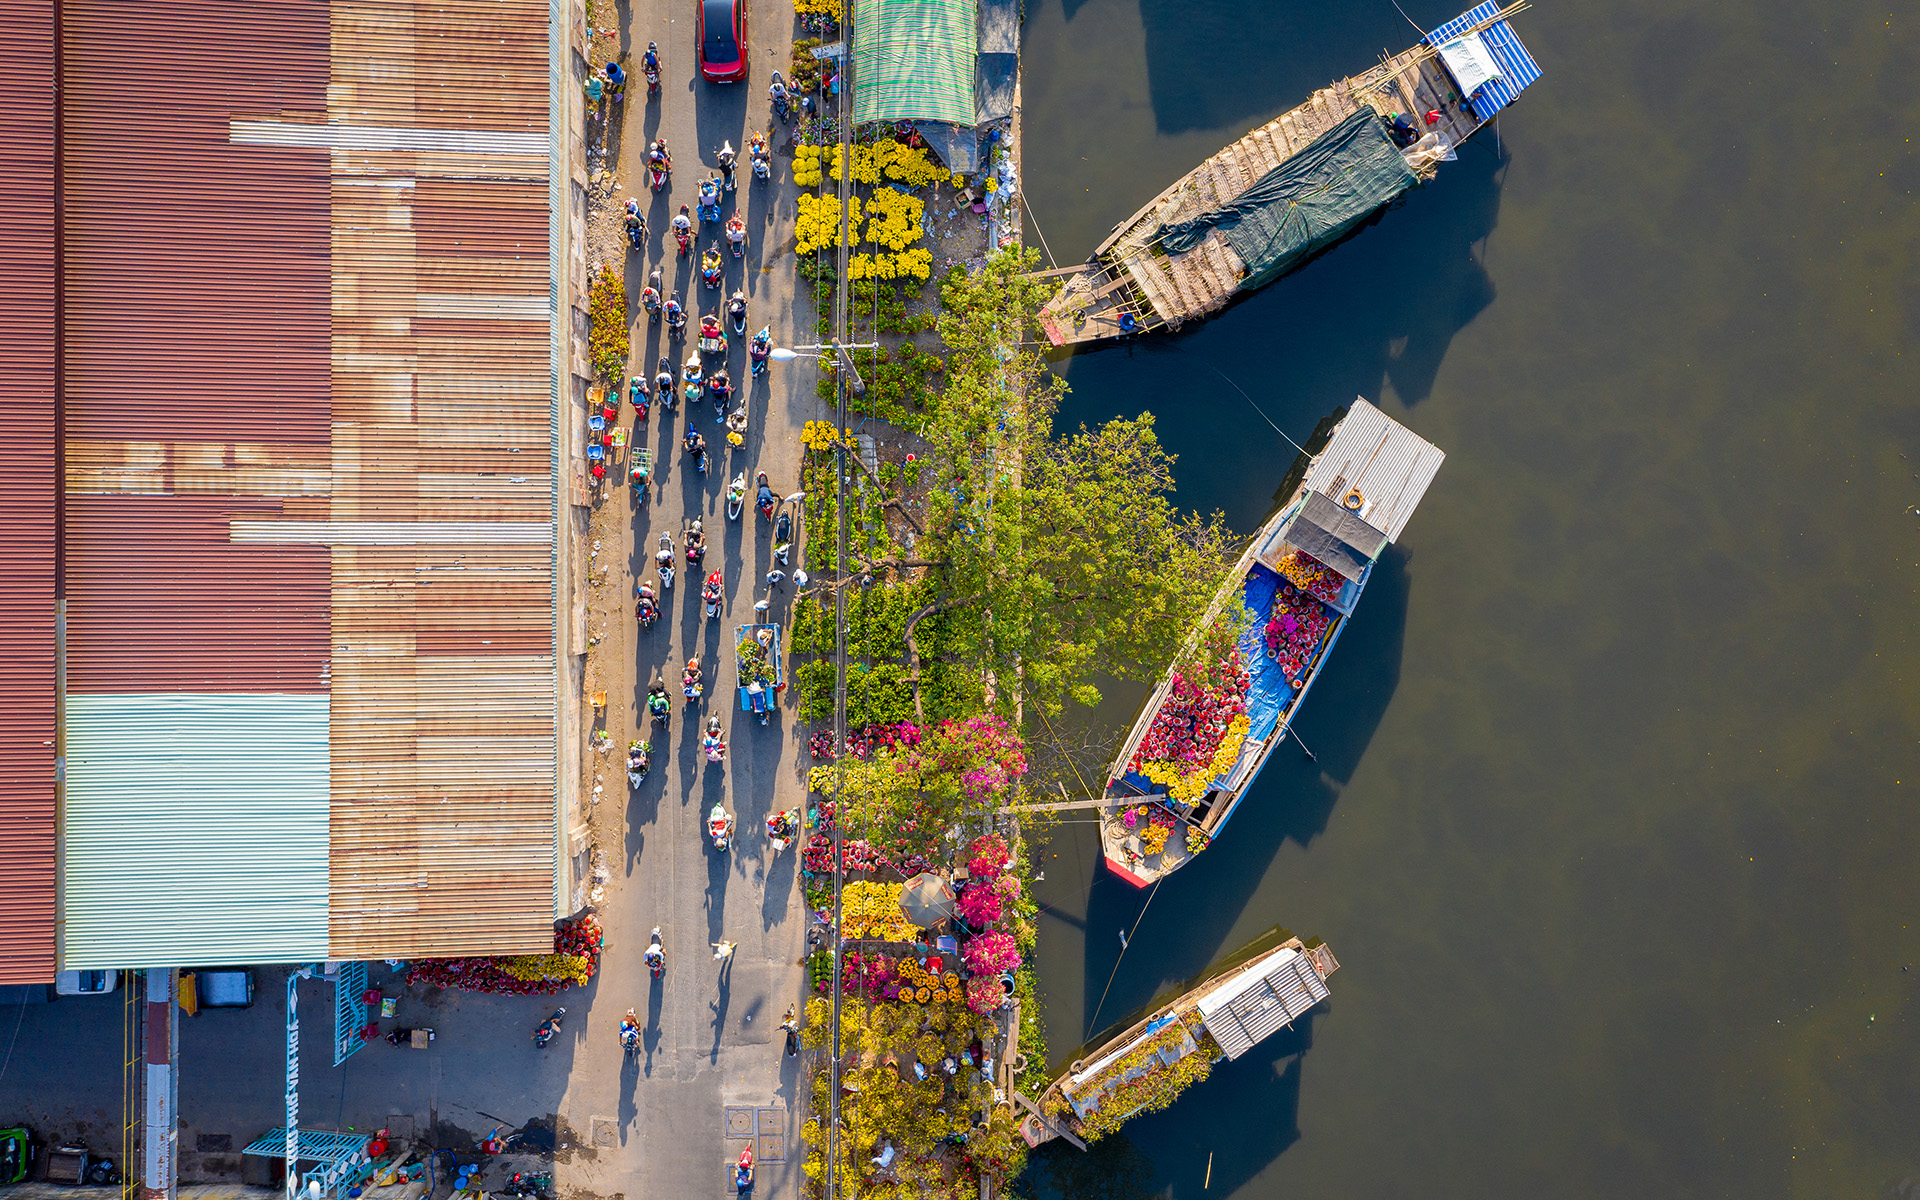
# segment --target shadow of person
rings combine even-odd
[[[709,1006],[713,1016],[712,1026],[714,1034],[710,1055],[710,1062],[717,1062],[719,1051],[731,998],[731,969],[733,961],[732,954],[720,959],[717,982],[717,994],[713,1003]]]

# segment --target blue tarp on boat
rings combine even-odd
[[[1499,68],[1500,75],[1475,88],[1469,100],[1475,116],[1484,122],[1515,100],[1520,92],[1541,76],[1541,71],[1508,22],[1503,19],[1478,32],[1478,38]],[[1432,47],[1439,49],[1475,25],[1496,15],[1503,6],[1496,0],[1488,0],[1428,34],[1425,40]]]
[[[1242,599],[1254,615],[1239,644],[1251,677],[1247,701],[1250,726],[1240,756],[1260,753],[1260,744],[1272,734],[1293,692],[1284,668],[1267,654],[1264,639],[1266,626],[1271,617],[1274,599],[1283,580],[1279,575],[1257,562],[1247,576]],[[1234,770],[1230,769],[1212,783],[1214,788],[1224,787]]]

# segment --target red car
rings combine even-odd
[[[698,0],[699,6],[696,33],[701,74],[709,81],[719,83],[742,81],[749,75],[745,51],[746,35],[746,0]]]

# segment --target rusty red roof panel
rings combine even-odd
[[[282,504],[266,499],[68,495],[66,502],[67,539],[65,561],[68,612],[67,685],[70,694],[162,691],[307,693],[325,692],[329,641],[329,552],[326,546],[231,542],[229,521],[285,519]]]
[[[0,301],[0,501],[0,680],[0,879],[0,984],[51,981],[55,970],[55,657],[56,567],[54,10],[52,0],[5,0],[0,6],[0,133]]]
[[[326,152],[232,142],[236,117],[322,118],[328,77],[327,7],[276,0],[238,6],[206,0],[134,8],[98,0],[65,0],[62,64],[70,85],[63,114],[63,408],[67,450],[65,561],[68,608],[68,689],[73,692],[234,691],[324,692],[329,631],[328,552],[322,546],[234,545],[229,518],[326,520],[324,475],[331,441],[330,171]]]

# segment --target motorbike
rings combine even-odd
[[[709,314],[703,317],[699,337],[699,349],[706,354],[724,354],[727,349],[727,339],[725,331],[718,318]]]
[[[793,529],[792,505],[783,503],[778,517],[775,523],[774,538],[776,545],[790,543]]]
[[[690,700],[699,699],[704,693],[703,675],[697,660],[689,660],[683,671],[683,695]]]
[[[561,1027],[562,1018],[566,1010],[562,1007],[559,1008],[536,1028],[532,1036],[537,1048],[545,1048],[559,1031]]]
[[[797,1055],[799,1050],[798,1019],[795,1006],[790,1005],[780,1027],[785,1032],[786,1048],[785,1052],[787,1057],[793,1057]]]
[[[631,197],[626,201],[624,222],[631,249],[642,250],[648,232],[645,217],[640,211],[638,201]]]
[[[771,170],[767,141],[764,135],[756,132],[749,140],[749,151],[754,177],[762,182],[770,180]]]
[[[677,404],[677,398],[675,390],[676,379],[669,360],[662,356],[658,361],[655,383],[655,393],[661,406],[668,412],[673,412]]]
[[[721,732],[720,722],[717,715],[710,715],[706,724],[706,730],[702,743],[703,752],[710,763],[719,763],[724,759],[727,747]]]
[[[796,836],[799,828],[799,809],[794,809],[774,812],[768,817],[766,825],[767,836],[776,853],[785,850]]]
[[[717,154],[717,160],[723,181],[723,190],[730,192],[735,190],[735,183],[734,176],[736,155],[729,141],[725,141]]]
[[[665,686],[657,678],[650,686],[646,704],[651,717],[663,726],[668,724],[670,715],[671,705]]]
[[[710,813],[708,820],[708,835],[714,848],[723,852],[731,850],[734,825],[734,817],[725,810],[723,803],[716,803]]]
[[[737,448],[744,447],[745,437],[749,422],[745,406],[741,405],[726,417],[725,423],[728,430],[727,439],[729,444]]]
[[[697,399],[704,380],[702,363],[699,353],[695,351],[689,353],[683,365],[681,381],[685,388],[686,396],[689,400]],[[702,333],[704,338],[704,322],[712,318],[703,318],[703,329]]]
[[[772,520],[777,503],[777,499],[769,485],[766,473],[762,471],[756,475],[757,493],[756,506],[762,518]]]
[[[647,81],[649,98],[660,94],[660,74],[657,47],[655,43],[650,42],[643,62],[644,72]]]
[[[657,324],[660,319],[663,306],[663,287],[660,270],[656,268],[650,275],[641,296],[642,303],[648,315],[650,324]]]
[[[619,1033],[620,1041],[627,1060],[631,1061],[638,1057],[641,1042],[639,1022],[635,1010],[629,1009],[622,1020]]]
[[[710,247],[703,255],[701,265],[701,278],[705,286],[716,289],[722,285],[724,272],[723,261],[717,247]]]
[[[723,573],[717,569],[708,575],[702,593],[705,618],[710,619],[718,619],[721,614],[721,606],[723,598]]]
[[[627,770],[630,787],[639,788],[650,770],[650,761],[651,747],[649,742],[641,740],[630,741],[628,753]]]
[[[665,957],[660,928],[655,926],[650,933],[650,943],[645,953],[645,957],[653,978],[658,979],[664,975]]]
[[[636,420],[641,423],[647,420],[650,410],[650,397],[645,380],[640,376],[631,376],[629,384],[629,400],[636,412]]]
[[[727,519],[732,520],[738,520],[740,516],[743,506],[745,487],[745,474],[743,470],[735,478],[730,485],[727,500]]]
[[[668,184],[672,167],[670,154],[663,140],[657,140],[649,146],[647,154],[648,180],[651,190],[657,193],[663,190]]]
[[[746,1196],[753,1190],[754,1180],[754,1158],[752,1149],[749,1145],[742,1152],[735,1166],[735,1192],[741,1196]]]
[[[693,222],[688,205],[682,204],[678,212],[670,223],[676,240],[678,257],[689,257],[692,251]]]
[[[697,213],[699,220],[703,222],[720,222],[721,182],[715,177],[710,176],[701,182],[699,189]]]
[[[650,581],[636,584],[636,616],[643,631],[650,628],[659,617],[659,604],[654,590]]]
[[[732,331],[735,336],[745,336],[746,329],[748,302],[744,291],[737,289],[728,302],[726,311],[732,327]]]
[[[727,403],[732,393],[732,386],[724,366],[709,376],[707,383],[709,393],[712,397],[715,405],[717,423],[724,422]]]
[[[650,479],[651,458],[643,452],[636,453],[629,469],[629,482],[636,503],[643,502]]]
[[[766,372],[771,352],[771,335],[769,326],[763,326],[762,330],[755,334],[749,346],[749,353],[751,376],[757,378]]]
[[[737,214],[729,219],[725,227],[725,234],[732,256],[737,259],[743,257],[746,237],[746,226],[744,220]]]
[[[708,468],[708,461],[707,450],[703,437],[695,430],[689,427],[685,444],[688,454],[693,458],[696,470],[702,475],[706,475]]]
[[[689,567],[697,570],[703,560],[705,551],[703,525],[699,519],[695,517],[683,536],[684,550]]]
[[[664,315],[670,340],[678,341],[683,339],[686,322],[686,315],[676,290],[664,305]]]
[[[783,125],[790,121],[792,110],[792,100],[781,73],[774,70],[770,83],[769,94],[775,116]]]
[[[674,565],[674,551],[671,535],[663,531],[659,536],[659,547],[655,556],[662,583],[662,593],[672,588]]]

